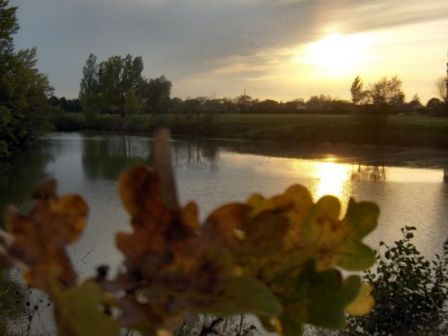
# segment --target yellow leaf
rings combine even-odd
[[[371,296],[372,288],[369,284],[363,283],[357,297],[355,299],[351,304],[346,307],[345,311],[349,314],[353,316],[362,316],[367,314],[373,309],[375,302],[373,297]]]

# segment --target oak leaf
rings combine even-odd
[[[6,231],[13,237],[6,247],[7,253],[18,262],[25,266],[24,276],[29,286],[47,291],[49,290],[49,274],[55,270],[60,284],[67,287],[74,285],[77,277],[65,249],[66,245],[76,242],[79,238],[85,226],[88,212],[88,208],[83,198],[77,195],[67,195],[60,197],[56,195],[56,183],[51,179],[37,188],[33,195],[38,200],[28,214],[23,215],[13,208],[9,208],[6,214]]]

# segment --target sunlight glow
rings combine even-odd
[[[307,160],[290,160],[291,167],[295,174],[299,174],[303,178],[308,178],[313,180],[312,184],[310,186],[310,190],[315,201],[326,195],[332,195],[338,197],[341,201],[344,208],[350,196],[352,165],[337,163],[337,158],[333,156],[330,156],[323,161]]]
[[[313,75],[324,76],[330,75],[335,77],[352,76],[365,66],[369,60],[369,49],[372,43],[373,39],[372,35],[366,34],[344,34],[334,32],[329,33],[319,40],[305,45],[295,56],[295,63],[304,64],[309,68]]]
[[[331,195],[335,196],[339,198],[344,202],[350,192],[349,187],[351,168],[347,165],[339,164],[332,162],[316,162],[314,167],[315,171],[315,176],[319,179],[314,191],[314,196],[316,200],[326,195]]]

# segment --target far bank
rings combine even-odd
[[[448,118],[395,115],[391,116],[310,114],[212,114],[208,113],[196,114],[136,114],[123,117],[116,115],[100,115],[92,119],[87,119],[83,114],[69,113],[63,113],[55,116],[55,131],[95,131],[118,132],[141,134],[148,134],[161,127],[169,127],[175,137],[192,137],[239,139],[255,141],[270,141],[288,144],[308,143],[312,144],[327,143],[363,144],[414,147],[448,148]]]

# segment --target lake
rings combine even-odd
[[[290,184],[302,184],[310,189],[315,199],[327,194],[338,196],[345,206],[350,196],[358,200],[369,200],[377,203],[381,209],[379,229],[366,240],[375,248],[381,240],[390,243],[401,237],[400,228],[406,225],[418,227],[415,242],[422,253],[430,257],[441,250],[444,241],[448,236],[448,183],[444,183],[444,169],[448,169],[448,153],[441,150],[384,148],[370,146],[312,145],[299,145],[220,140],[204,140],[198,141],[174,140],[173,145],[173,157],[181,203],[194,199],[199,203],[201,219],[216,206],[229,201],[244,201],[251,193],[258,192],[267,195],[279,194]],[[83,237],[77,244],[69,248],[72,259],[82,276],[90,276],[98,264],[120,265],[121,257],[114,247],[114,232],[129,230],[128,217],[122,208],[117,195],[117,179],[123,170],[139,163],[149,164],[151,141],[150,137],[122,135],[93,135],[74,133],[54,133],[39,141],[34,147],[18,156],[12,164],[2,166],[0,181],[0,210],[11,202],[23,209],[29,209],[31,202],[28,196],[33,187],[46,178],[54,177],[58,180],[60,193],[80,193],[90,205],[89,223]]]

